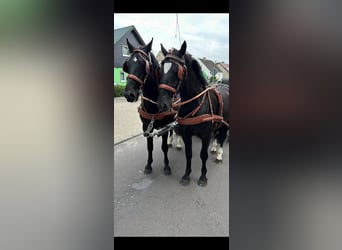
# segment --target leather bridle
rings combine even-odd
[[[136,48],[135,50],[134,48],[132,55],[135,53],[138,53],[136,54],[145,61],[145,68],[146,74],[144,78],[145,79],[142,79],[135,75],[128,72],[127,62],[132,56],[128,59],[127,59],[123,65],[123,71],[127,73],[129,73],[127,77],[128,80],[128,78],[133,80],[139,83],[140,88],[142,88],[150,72],[152,63],[151,60],[150,54],[148,52],[148,54],[144,51],[142,49]]]
[[[159,89],[164,89],[173,93],[174,96],[179,93],[178,92],[182,82],[186,79],[187,75],[187,67],[186,67],[184,59],[178,57],[178,56],[171,54],[167,54],[164,59],[162,63],[164,63],[166,59],[170,59],[168,60],[176,64],[177,64],[178,68],[177,78],[178,77],[177,87],[175,88],[169,85],[162,83],[159,84]]]

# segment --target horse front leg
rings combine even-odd
[[[192,140],[191,136],[188,135],[184,135],[182,136],[185,147],[186,163],[186,168],[185,173],[180,182],[183,185],[188,185],[190,181],[191,166],[192,152]]]
[[[168,133],[167,133],[162,136],[162,145],[161,147],[164,154],[164,174],[167,175],[171,175],[171,169],[169,165],[168,152],[168,145],[167,141],[168,137]]]
[[[153,137],[149,137],[148,136],[147,141],[148,156],[147,165],[145,167],[144,173],[147,174],[151,174],[152,170],[152,165],[151,167],[153,160],[152,156],[153,150]]]
[[[208,158],[208,150],[210,142],[210,136],[206,137],[201,139],[202,143],[201,151],[200,153],[200,157],[202,161],[201,175],[198,181],[198,185],[201,186],[205,186],[207,185],[207,181],[206,174],[207,173],[206,162]]]

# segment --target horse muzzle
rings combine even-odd
[[[138,95],[139,97],[138,93],[135,93],[131,91],[127,91],[129,92],[125,92],[124,95],[124,96],[128,102],[136,102],[138,99]]]

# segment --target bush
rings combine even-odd
[[[123,96],[124,91],[125,87],[126,86],[120,85],[113,85],[114,91],[114,97],[119,97]]]

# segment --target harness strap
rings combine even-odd
[[[143,100],[145,100],[150,102],[156,105],[158,105],[158,103],[142,95],[141,98]]]
[[[137,48],[136,49],[135,48],[133,52],[139,52],[141,53],[146,57],[143,59],[148,60],[149,58],[149,56],[144,50]]]
[[[186,104],[202,96],[203,96],[201,101],[199,105],[193,110],[185,116],[183,117],[176,117],[177,122],[182,125],[196,125],[201,123],[204,122],[210,121],[214,123],[215,122],[220,122],[224,123],[228,128],[229,126],[228,122],[225,121],[223,117],[223,102],[222,95],[217,91],[215,86],[213,86],[206,89],[194,97],[186,101],[178,103],[173,105],[173,107],[178,107]],[[210,104],[210,110],[211,114],[205,114],[198,116],[194,117],[195,113],[196,114],[203,104],[206,96],[208,96],[209,106]],[[219,115],[214,114],[211,98],[209,92],[211,90],[213,90],[217,98],[219,105]]]
[[[225,124],[225,125],[229,127],[229,126],[228,122],[224,121],[223,117],[218,115],[204,114],[199,116],[193,117],[188,117],[184,118],[180,117],[177,117],[176,120],[180,125],[196,125],[205,122],[210,122],[208,121],[217,122],[221,122]]]
[[[172,59],[179,63],[184,64],[185,64],[185,60],[175,55],[171,54],[167,54],[164,59],[164,60],[168,58]]]
[[[152,120],[154,117],[154,120],[161,120],[165,118],[167,116],[175,115],[176,113],[177,112],[173,110],[160,113],[154,114],[149,113],[143,110],[142,106],[139,106],[138,108],[138,112],[140,115],[142,117],[148,120]]]
[[[174,88],[166,84],[162,84],[164,83],[160,84],[159,83],[159,88],[162,89],[168,90],[169,91],[175,94],[176,94],[177,90]]]
[[[175,107],[179,107],[191,102],[192,101],[199,98],[199,97],[203,95],[207,92],[213,89],[215,89],[215,86],[211,86],[213,87],[209,87],[204,90],[197,95],[190,99],[183,102],[176,103],[172,106]]]
[[[219,113],[222,117],[223,115],[223,101],[222,96],[220,92],[219,93],[215,87],[214,90],[213,88],[215,94],[218,99],[219,105]]]
[[[196,114],[203,104],[205,99],[205,95],[204,94],[200,103],[194,110],[187,114],[184,118],[186,118],[190,116],[194,116]]]
[[[134,80],[140,84],[142,86],[143,85],[143,81],[141,79],[134,75],[130,74],[128,74],[127,78],[133,79]]]

